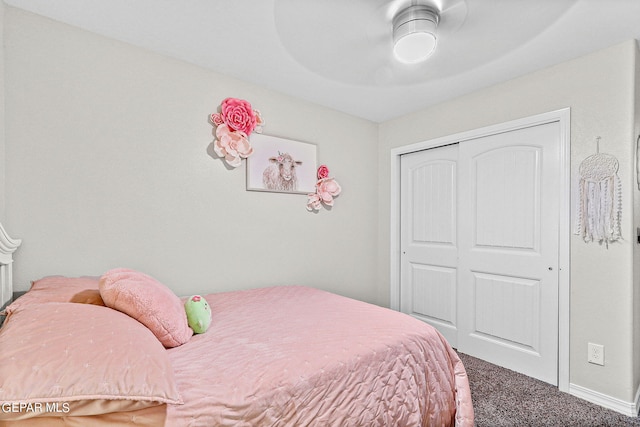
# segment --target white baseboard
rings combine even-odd
[[[634,402],[627,402],[578,385],[570,383],[569,386],[569,394],[601,406],[615,411],[627,416],[633,417],[637,417],[640,407],[640,386],[636,392]]]

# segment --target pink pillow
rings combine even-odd
[[[22,410],[18,412],[0,410],[0,426],[4,420],[30,416],[52,416],[91,415],[113,411],[127,411],[169,403],[178,405],[183,402],[176,386],[174,372],[166,350],[147,328],[127,315],[103,306],[50,302],[21,307],[12,314],[0,330],[0,347],[2,351],[0,399],[0,407],[16,402],[37,404],[44,408],[47,403],[58,402],[63,412]],[[100,405],[90,405],[94,401]]]
[[[98,291],[98,277],[85,276],[81,277],[47,276],[32,283],[29,291],[17,299],[5,309],[6,313],[10,314],[20,308],[33,304],[39,304],[49,302],[75,302],[73,298],[84,292]]]
[[[185,310],[182,301],[167,287],[153,278],[143,273],[129,269],[119,268],[108,271],[100,278],[99,285],[100,293],[105,304],[107,306],[127,314],[140,322],[150,329],[162,344],[168,348],[179,346],[187,342],[193,333],[188,324]]]

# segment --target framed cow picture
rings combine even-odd
[[[254,151],[252,155],[247,158],[247,190],[301,194],[306,194],[315,192],[317,161],[317,146],[314,144],[255,133],[251,135],[251,144]]]

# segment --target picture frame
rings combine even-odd
[[[636,140],[636,178],[637,182],[638,190],[640,190],[640,134],[639,134]],[[640,233],[639,235],[639,244],[640,242]]]
[[[247,158],[247,190],[296,194],[306,194],[315,192],[317,179],[317,148],[315,144],[268,135],[254,133],[251,137],[251,144],[254,151],[252,155]]]

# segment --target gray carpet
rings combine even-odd
[[[556,387],[523,375],[464,354],[459,353],[467,371],[470,383],[477,427],[528,426],[560,426],[599,427],[640,426],[640,418],[626,416],[559,391]]]

